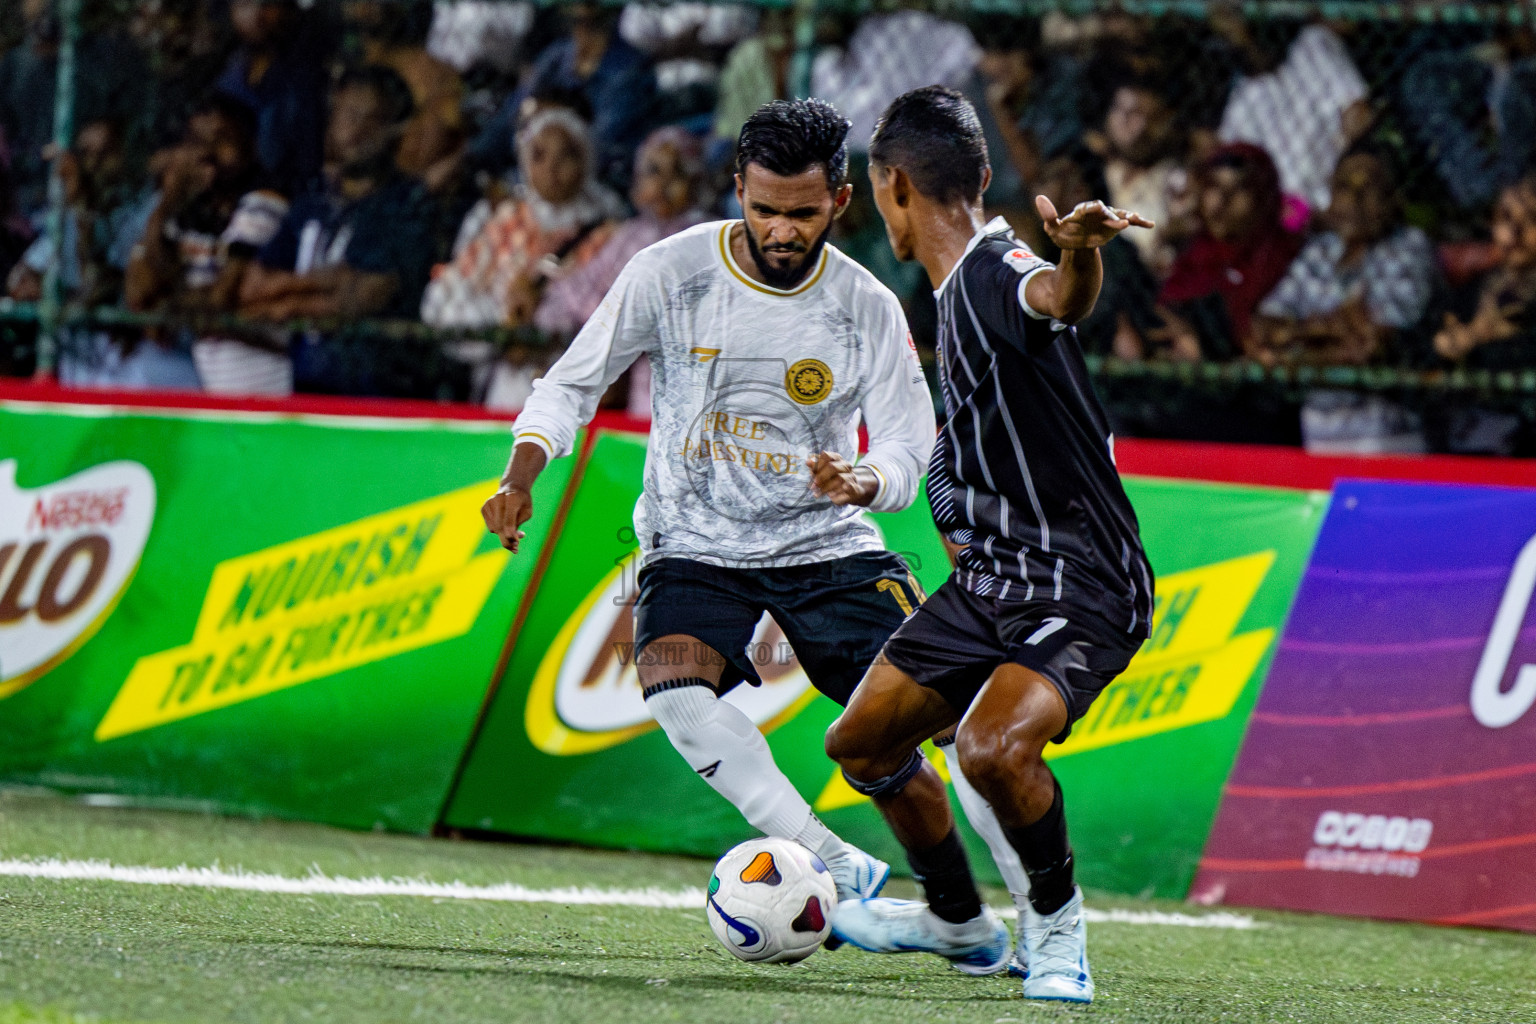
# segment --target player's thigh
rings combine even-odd
[[[1004,660],[1007,680],[1023,679],[1017,669],[1027,670],[1033,689],[1040,681],[1055,691],[1062,713],[1042,717],[1041,701],[1028,704],[1029,716],[1021,717],[1026,709],[1022,704],[1015,715],[1019,729],[1043,730],[1053,725],[1044,739],[1049,742],[1064,742],[1077,722],[1114,678],[1124,671],[1140,644],[1122,629],[1111,624],[1092,609],[1053,602],[1030,602],[1014,605],[999,617],[999,636],[1007,651]],[[1018,688],[1015,682],[1004,688],[1000,683],[997,706],[1006,707],[1008,690]]]
[[[722,694],[743,681],[760,681],[746,651],[764,608],[737,571],[683,559],[662,559],[641,571],[638,581],[639,591],[635,606],[635,637],[636,665],[642,687],[648,689],[677,678],[705,678]]]
[[[1010,661],[997,667],[980,690],[956,730],[955,747],[963,771],[970,777],[985,774],[1004,766],[1019,766],[1039,760],[1048,742],[1068,725],[1068,707],[1056,685],[1039,672]]]
[[[957,731],[953,751],[963,775],[994,810],[1004,826],[1021,826],[1036,820],[1049,809],[1056,785],[1042,755],[1049,741],[1068,727],[1067,705],[1054,684],[1042,674],[1011,661],[998,667],[977,695]]]
[[[826,733],[826,753],[856,777],[872,779],[888,776],[900,770],[915,748],[938,731],[951,725],[959,718],[954,708],[939,693],[922,685],[888,662],[878,659],[855,690],[847,707]]]
[[[823,694],[844,707],[893,632],[909,617],[924,598],[904,561],[896,554],[884,552],[857,555],[808,567],[793,592],[779,595],[769,607],[813,685]]]

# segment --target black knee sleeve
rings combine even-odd
[[[919,750],[914,749],[896,772],[876,780],[865,782],[854,778],[843,771],[844,778],[855,791],[872,798],[893,796],[901,792],[926,762]]]

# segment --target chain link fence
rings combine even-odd
[[[1120,429],[1146,435],[1299,442],[1323,449],[1531,452],[1536,420],[1536,24],[1531,2],[1001,2],[557,5],[475,0],[23,0],[0,11],[0,271],[0,372],[84,386],[179,387],[238,394],[331,393],[423,397],[515,408],[635,250],[693,222],[734,215],[729,166],[734,133],[754,106],[778,95],[818,94],[852,118],[857,150],[894,94],[938,81],[967,93],[980,113],[995,166],[987,206],[1045,252],[1032,197],[1043,192],[1061,208],[1097,196],[1150,215],[1159,225],[1105,249],[1106,291],[1080,336]],[[895,263],[864,186],[835,239],[903,297],[919,341],[932,339],[932,297],[919,268]]]

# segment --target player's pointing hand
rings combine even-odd
[[[1041,217],[1046,234],[1061,249],[1091,249],[1103,246],[1122,231],[1130,227],[1154,228],[1156,224],[1137,213],[1112,207],[1098,200],[1080,203],[1064,217],[1059,216],[1054,205],[1048,197],[1039,194],[1036,199],[1036,207]]]
[[[503,546],[515,554],[518,550],[519,541],[526,535],[519,527],[532,516],[531,495],[525,490],[504,485],[482,505],[482,515],[489,531],[497,535]]]

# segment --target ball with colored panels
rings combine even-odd
[[[705,910],[713,933],[725,948],[743,961],[767,963],[792,963],[808,958],[829,935],[836,898],[836,884],[822,859],[793,841],[773,837],[750,840],[732,849],[720,859],[710,880]]]

